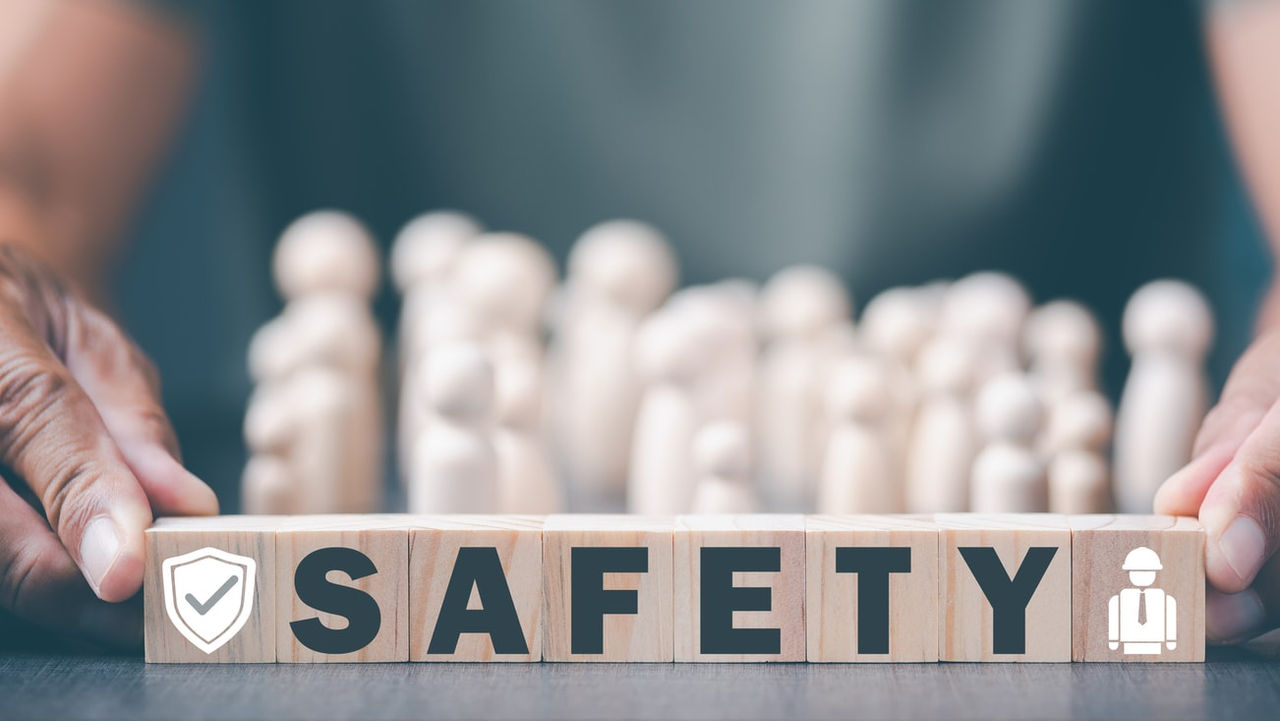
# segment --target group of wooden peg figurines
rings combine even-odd
[[[393,353],[384,363],[383,333],[370,305],[380,286],[382,257],[369,230],[347,213],[321,210],[299,218],[281,234],[272,269],[285,309],[255,333],[247,353],[254,389],[244,421],[250,456],[243,475],[244,512],[288,514],[402,510],[383,480],[387,457],[393,458],[409,513],[548,513],[617,510],[648,514],[777,512],[868,513],[1149,512],[1157,485],[1186,461],[1207,403],[1203,365],[1213,337],[1213,316],[1202,294],[1181,280],[1156,280],[1136,290],[1123,312],[1123,338],[1132,362],[1116,414],[1097,384],[1102,332],[1092,313],[1077,301],[1056,300],[1037,306],[1017,279],[995,271],[882,292],[865,304],[855,322],[853,298],[835,274],[818,266],[788,266],[760,285],[744,278],[679,288],[676,256],[663,234],[641,222],[615,219],[587,229],[571,248],[562,281],[551,253],[525,234],[485,231],[476,220],[451,210],[426,213],[405,225],[389,247],[390,276],[402,299]]]

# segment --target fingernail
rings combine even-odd
[[[1206,627],[1206,635],[1210,640],[1221,643],[1228,643],[1242,640],[1250,636],[1253,631],[1259,628],[1265,619],[1265,611],[1260,598],[1256,592],[1251,589],[1237,594],[1225,594],[1211,590],[1206,593],[1205,621]]]
[[[1243,583],[1250,584],[1265,560],[1266,539],[1264,532],[1257,522],[1246,515],[1237,517],[1221,535],[1218,540],[1218,548],[1224,559]]]
[[[89,521],[85,529],[80,546],[81,566],[92,589],[97,594],[104,579],[114,564],[122,545],[121,539],[114,522],[108,516],[98,516]]]

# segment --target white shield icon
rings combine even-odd
[[[184,637],[208,655],[235,636],[247,621],[252,608],[256,568],[254,559],[232,554],[210,546],[192,552],[163,560],[162,567],[165,608],[172,623]]]

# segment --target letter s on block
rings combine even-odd
[[[377,568],[366,555],[354,549],[343,547],[328,547],[315,550],[303,558],[295,570],[294,581],[296,596],[306,605],[319,611],[339,615],[348,619],[348,627],[341,629],[328,628],[317,617],[289,622],[291,629],[299,642],[313,651],[326,654],[343,654],[355,652],[370,644],[378,634],[381,623],[380,611],[375,599],[360,589],[332,583],[326,579],[327,572],[336,570],[346,574],[354,581],[377,573]]]

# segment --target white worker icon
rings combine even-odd
[[[1134,587],[1124,589],[1110,598],[1108,605],[1108,645],[1111,650],[1118,650],[1123,644],[1123,653],[1153,655],[1162,653],[1163,648],[1176,649],[1177,601],[1161,589],[1151,587],[1162,566],[1159,555],[1147,547],[1137,547],[1127,554],[1122,569],[1129,572],[1129,579]]]

